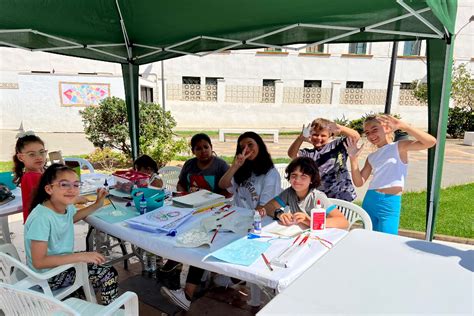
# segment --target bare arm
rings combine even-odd
[[[259,212],[261,216],[267,215],[271,217],[275,217],[274,216],[275,211],[281,207],[279,203],[274,199],[271,200],[263,206],[257,206],[257,208],[256,208]]]
[[[177,191],[179,192],[183,192],[187,191],[185,187],[180,183],[182,182],[178,182],[177,185]]]
[[[340,133],[349,138],[352,138],[357,141],[360,139],[360,134],[356,131],[355,130],[348,127],[338,125],[340,129]]]
[[[362,170],[359,169],[358,157],[362,151],[364,144],[357,148],[357,141],[351,138],[347,138],[347,144],[344,145],[350,158],[352,180],[355,186],[359,187],[363,185],[371,174],[372,168],[367,159],[364,166]]]
[[[243,165],[245,161],[251,154],[251,153],[247,151],[247,146],[240,155],[239,153],[235,158],[233,163],[227,171],[221,178],[218,185],[221,189],[226,189],[232,186],[232,182],[231,181],[233,177],[239,168]]]
[[[287,153],[289,157],[293,159],[296,158],[298,153],[299,149],[304,141],[305,141],[309,142],[309,138],[311,134],[311,124],[306,125],[308,126],[303,125],[302,130],[300,134],[290,146]]]
[[[37,241],[33,240],[31,243],[31,249],[32,263],[34,268],[39,269],[53,268],[61,265],[80,262],[90,263],[101,264],[105,262],[105,258],[101,254],[94,252],[87,252],[75,253],[63,255],[55,255],[49,256],[47,255],[48,245],[48,241]]]
[[[326,227],[329,228],[334,228],[347,229],[349,225],[349,223],[345,217],[339,210],[340,209],[334,209],[327,215],[326,222]]]
[[[107,191],[104,189],[100,189],[98,190],[97,191],[97,198],[95,202],[91,205],[78,210],[73,219],[74,223],[75,223],[83,219],[91,214],[101,207],[103,206],[104,201],[107,194]]]

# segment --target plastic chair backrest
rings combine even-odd
[[[0,310],[3,310],[5,315],[80,315],[80,314],[64,303],[56,299],[34,291],[18,289],[11,285],[0,283]]]
[[[291,186],[287,179],[285,177],[285,170],[288,165],[288,164],[283,163],[274,164],[274,165],[280,175],[281,181],[281,186],[282,190],[283,190]]]
[[[158,172],[161,177],[163,181],[163,187],[171,191],[175,191],[176,189],[179,178],[179,174],[180,174],[182,168],[181,167],[173,166],[166,166],[161,168]]]
[[[64,158],[64,160],[65,162],[70,161],[74,161],[79,163],[81,169],[84,169],[85,166],[89,171],[90,173],[94,173],[95,172],[94,168],[91,163],[87,160],[82,158],[71,157],[68,157]]]
[[[9,258],[0,256],[0,281],[9,284],[13,284],[25,278],[27,276],[20,269],[16,269]],[[17,250],[14,245],[9,243],[0,244],[0,253],[4,253],[20,262],[20,259]]]
[[[364,229],[368,230],[372,230],[372,223],[370,218],[366,211],[362,208],[354,203],[334,198],[330,198],[331,203],[335,204],[338,208],[344,215],[349,222],[349,231],[353,224],[359,221],[363,222]]]

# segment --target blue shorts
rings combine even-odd
[[[362,207],[368,214],[372,220],[373,230],[397,235],[398,233],[401,205],[401,195],[394,195],[382,193],[375,190],[368,190],[363,201]]]

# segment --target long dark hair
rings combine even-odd
[[[50,199],[50,195],[46,192],[45,187],[48,185],[53,183],[61,172],[71,172],[75,174],[75,171],[69,167],[62,164],[55,163],[48,167],[42,175],[40,181],[37,191],[34,197],[29,211],[31,212],[37,205],[41,204]]]
[[[258,154],[256,158],[252,161],[246,160],[242,166],[237,171],[234,175],[234,179],[237,184],[240,185],[251,176],[252,172],[257,176],[265,174],[274,166],[273,162],[265,144],[260,136],[254,132],[249,131],[240,135],[237,141],[236,156],[242,153],[242,149],[240,147],[240,143],[243,139],[248,138],[253,139],[256,143],[258,147]]]
[[[300,172],[311,177],[311,182],[309,186],[309,190],[316,188],[320,185],[320,176],[318,167],[315,161],[308,157],[297,157],[289,163],[285,170],[286,178],[289,182],[291,175],[291,173],[295,171],[299,166]]]
[[[27,136],[19,137],[17,140],[15,147],[15,153],[13,156],[13,164],[14,162],[13,171],[15,176],[14,177],[14,183],[19,184],[24,173],[24,168],[25,166],[23,162],[18,159],[17,154],[21,153],[25,146],[31,143],[37,143],[35,142],[42,144],[44,147],[44,142],[38,136],[34,135],[25,135]]]
[[[149,156],[145,154],[137,158],[134,162],[134,169],[138,171],[142,169],[151,169],[154,173],[158,173],[158,166],[155,160],[154,160]]]

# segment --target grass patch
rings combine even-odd
[[[436,219],[435,234],[439,234],[470,238],[474,238],[474,210],[473,205],[474,187],[474,183],[464,185],[452,186],[441,190],[440,195],[440,204]],[[403,194],[402,201],[402,210],[400,224],[400,228],[425,232],[426,206],[426,191],[422,192],[410,192]]]
[[[4,162],[0,162],[0,172],[12,171],[13,167],[13,161],[8,161]]]

